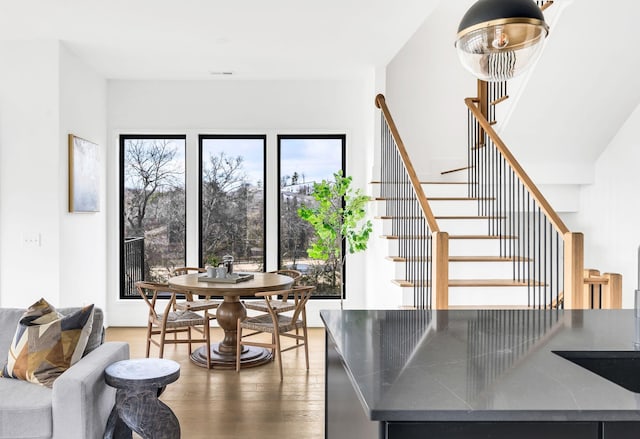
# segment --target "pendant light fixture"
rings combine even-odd
[[[532,0],[479,0],[466,12],[460,23],[455,44],[459,57],[464,67],[481,80],[495,82],[511,79],[524,71],[535,62],[541,52],[544,40],[548,33],[549,28],[544,19],[542,11]]]

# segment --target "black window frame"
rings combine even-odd
[[[261,139],[263,142],[263,228],[263,267],[262,272],[266,272],[267,256],[267,217],[268,211],[267,204],[267,134],[200,134],[198,137],[198,228],[198,257],[199,267],[204,267],[202,239],[203,226],[202,217],[202,199],[203,145],[203,141],[209,139]]]
[[[125,151],[125,141],[131,139],[135,140],[156,139],[176,139],[183,140],[185,144],[184,158],[185,164],[184,170],[185,174],[185,205],[184,214],[185,226],[187,223],[187,206],[186,195],[187,173],[187,138],[186,134],[119,134],[119,252],[119,298],[126,300],[135,300],[142,299],[139,294],[128,296],[125,295],[125,281],[124,277],[125,271],[124,263],[125,231],[124,217],[125,163],[124,157]],[[188,253],[186,235],[185,236],[184,254],[183,256],[186,264],[186,258]]]
[[[281,164],[282,140],[291,139],[336,139],[341,140],[341,168],[343,175],[346,175],[346,134],[277,134],[277,183],[278,190],[277,211],[277,237],[278,249],[277,258],[278,268],[282,267],[282,254],[280,234],[281,233],[280,218],[281,203],[280,188],[280,182],[282,177],[281,172]],[[342,267],[342,281],[341,290],[342,300],[346,300],[346,288],[347,270],[346,257]],[[333,300],[340,299],[340,296],[318,295],[314,294],[309,300]],[[344,241],[342,244],[342,253],[344,256],[346,249]]]

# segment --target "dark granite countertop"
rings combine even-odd
[[[634,350],[636,323],[633,310],[540,311],[530,310],[461,310],[441,311],[397,310],[347,310],[320,312],[329,336],[334,343],[363,405],[371,420],[409,421],[640,421],[640,394],[629,391],[553,353],[557,350]]]

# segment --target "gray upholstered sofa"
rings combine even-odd
[[[129,347],[127,343],[119,342],[103,343],[103,311],[95,308],[92,330],[83,358],[66,371],[55,381],[52,389],[25,381],[8,378],[0,378],[0,439],[18,439],[22,438],[39,439],[51,438],[60,439],[85,439],[102,438],[108,417],[115,401],[115,390],[105,384],[103,374],[105,367],[114,362],[129,358]],[[0,308],[0,370],[4,364],[19,320],[25,310],[10,308]],[[67,314],[79,308],[57,309],[61,314]]]

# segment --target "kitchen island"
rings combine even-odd
[[[327,439],[351,438],[520,439],[538,438],[551,439],[627,439],[640,437],[640,395],[621,386],[566,358],[576,351],[591,353],[624,351],[632,356],[624,365],[635,367],[637,322],[633,310],[464,310],[436,311],[406,310],[348,310],[344,311],[322,311],[321,316],[326,328],[326,358],[325,435]],[[630,377],[640,383],[640,359],[637,363],[637,377]]]

